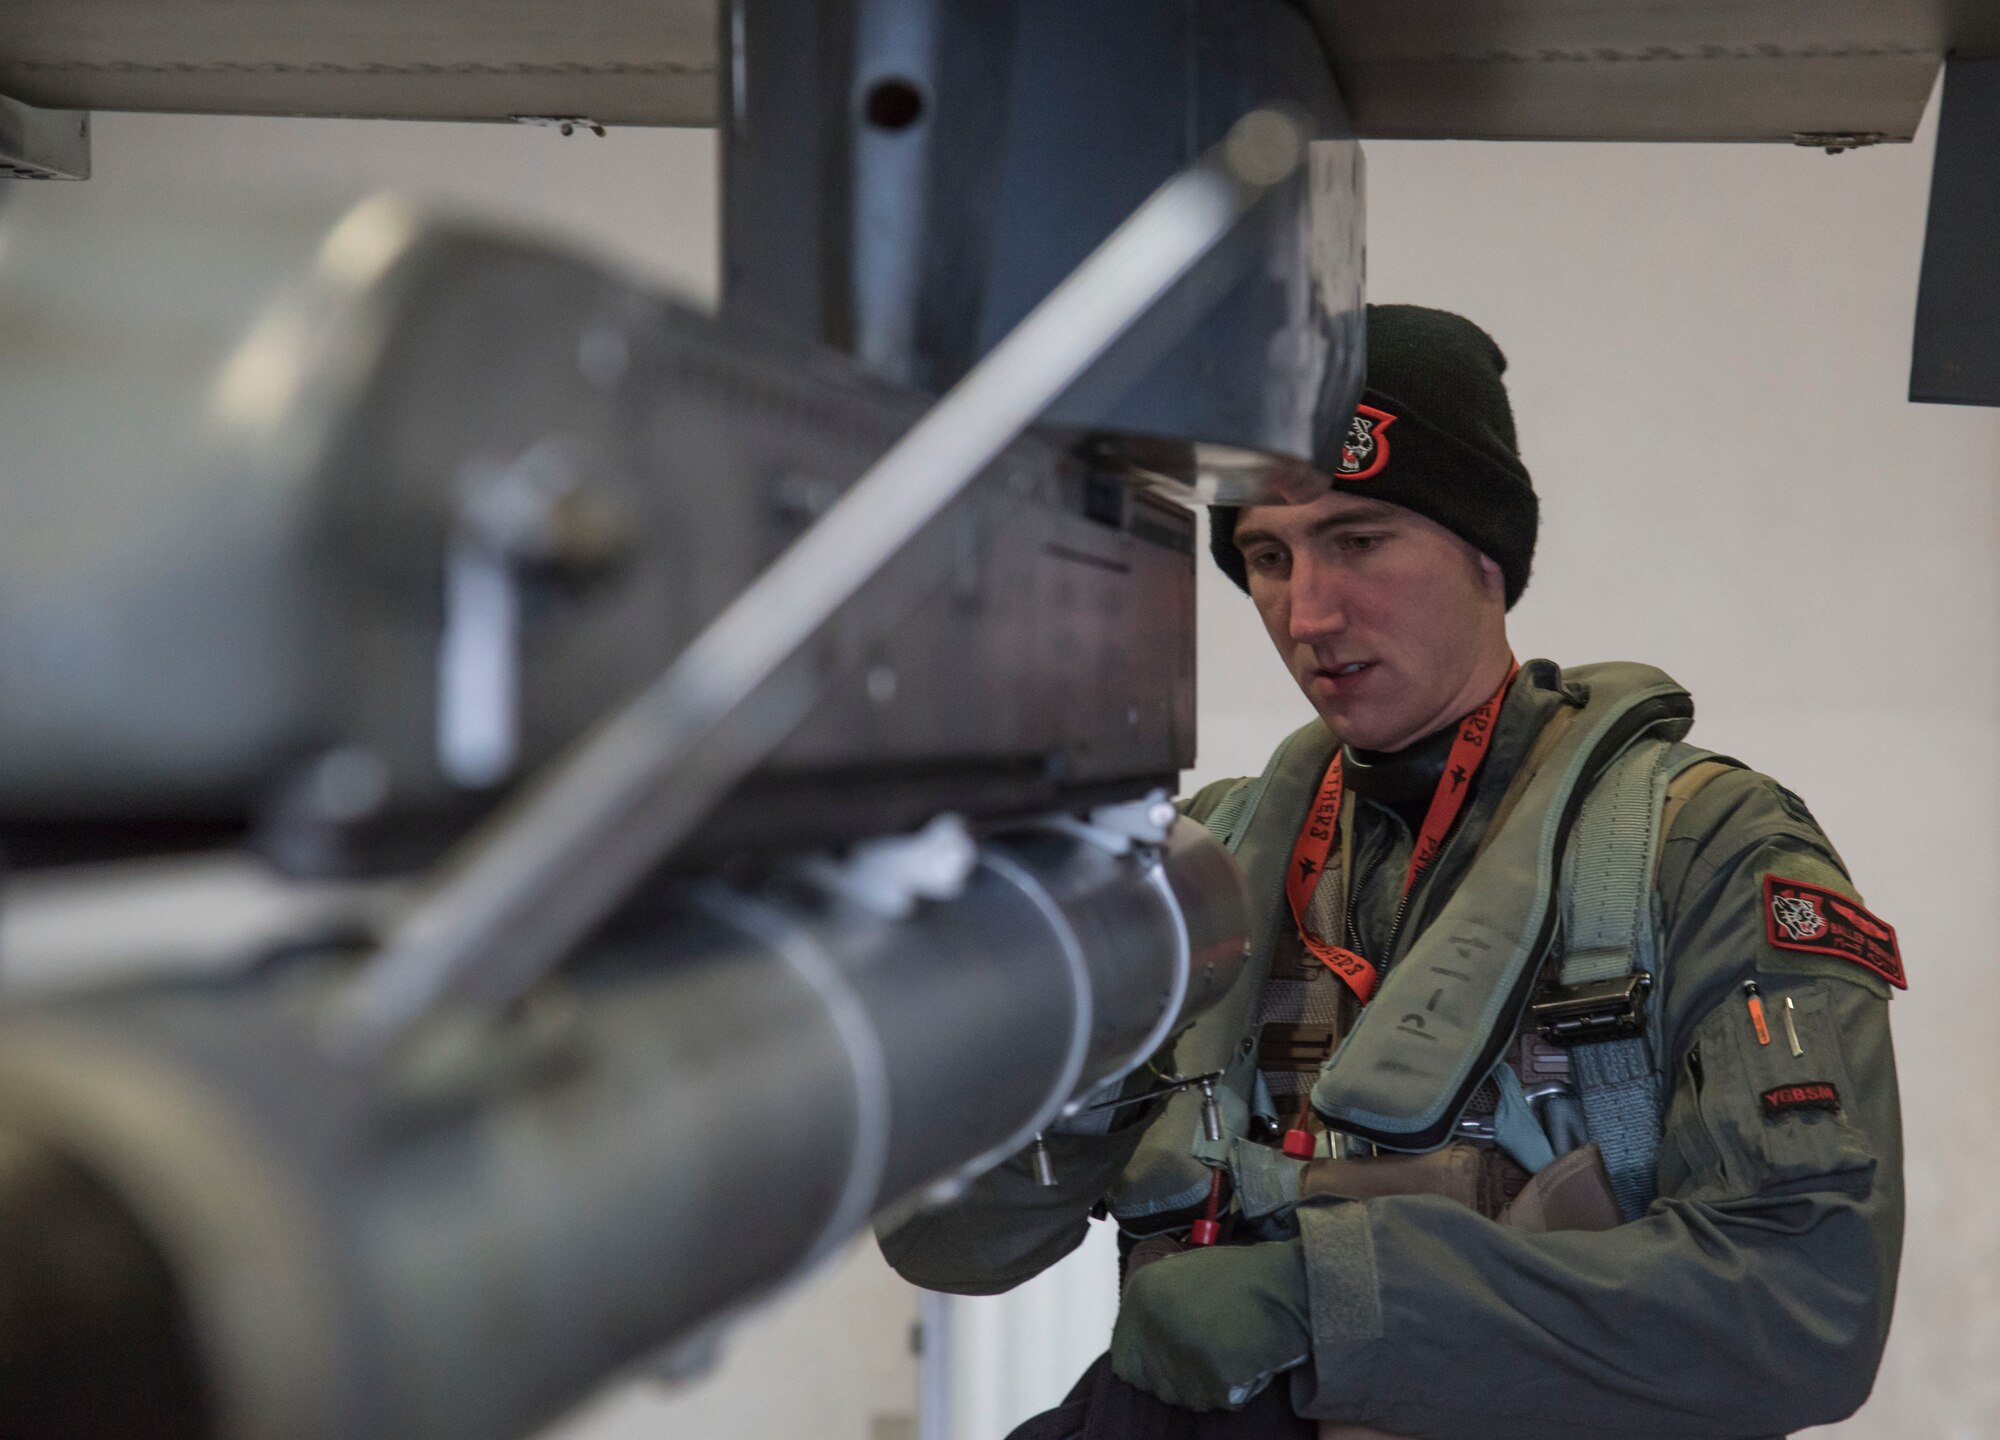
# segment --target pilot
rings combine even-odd
[[[962,1199],[881,1235],[885,1255],[913,1283],[954,1293],[993,1294],[1029,1278],[1079,1244],[1093,1211],[1118,1222],[1125,1275],[1113,1344],[1061,1408],[1027,1423],[1021,1440],[1187,1436],[1772,1436],[1850,1415],[1869,1393],[1891,1317],[1903,1217],[1900,1123],[1887,1003],[1905,979],[1893,929],[1870,913],[1806,805],[1771,778],[1686,744],[1686,692],[1650,666],[1515,662],[1506,617],[1528,581],[1539,515],[1491,338],[1465,318],[1424,307],[1370,307],[1368,387],[1355,415],[1320,446],[1331,490],[1311,503],[1213,512],[1213,558],[1250,599],[1317,718],[1282,743],[1261,776],[1207,786],[1185,806],[1235,852],[1252,888],[1251,962],[1234,992],[1122,1087],[1128,1105],[1083,1111],[1048,1135],[1053,1187],[1024,1155],[981,1178]],[[1220,1113],[1204,1125],[1199,1092],[1173,1083],[1215,1074]]]

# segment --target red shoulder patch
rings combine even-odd
[[[1776,948],[1846,960],[1868,969],[1901,990],[1909,988],[1894,929],[1846,896],[1820,885],[1766,874],[1763,892],[1767,942]]]

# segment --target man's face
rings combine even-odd
[[[1336,491],[1305,505],[1251,507],[1240,514],[1234,542],[1246,561],[1251,596],[1274,644],[1321,718],[1342,741],[1362,749],[1396,751],[1468,713],[1497,690],[1509,666],[1503,579],[1498,565],[1436,522],[1396,505]]]

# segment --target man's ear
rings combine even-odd
[[[1490,594],[1504,602],[1505,592],[1505,578],[1504,573],[1498,563],[1482,552],[1475,552],[1484,585]]]

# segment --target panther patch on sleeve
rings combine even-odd
[[[1909,988],[1894,929],[1851,899],[1824,886],[1768,874],[1764,877],[1763,894],[1767,942],[1775,948],[1841,959],[1868,969],[1901,990]]]

